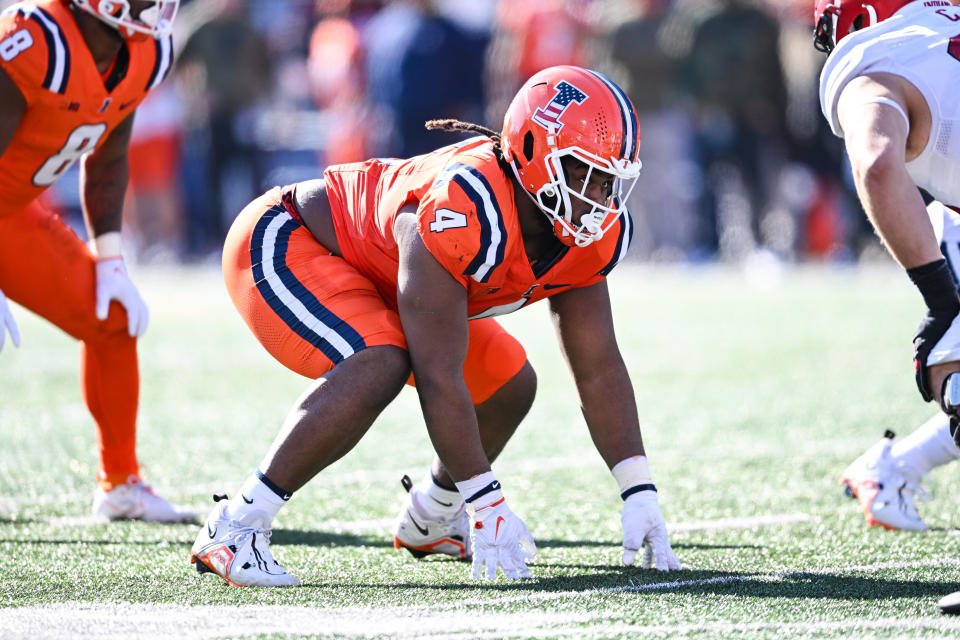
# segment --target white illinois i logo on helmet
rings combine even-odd
[[[557,92],[544,109],[538,109],[531,118],[550,132],[554,133],[560,130],[564,124],[558,119],[572,102],[582,104],[589,96],[565,80],[555,86]]]

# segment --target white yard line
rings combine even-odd
[[[928,617],[906,620],[895,618],[870,620],[828,621],[791,623],[777,622],[680,624],[676,625],[639,625],[619,624],[598,618],[573,628],[560,629],[541,626],[503,629],[500,633],[518,637],[582,637],[588,633],[607,637],[622,637],[628,634],[638,634],[638,638],[660,635],[672,638],[692,636],[698,637],[704,633],[728,634],[767,631],[777,631],[785,637],[792,637],[796,634],[815,631],[859,632],[872,631],[960,631],[960,619],[944,617]],[[472,637],[499,637],[495,634],[479,632]]]
[[[589,597],[597,595],[614,595],[624,593],[635,593],[687,588],[703,586],[729,584],[739,582],[772,582],[811,575],[823,575],[861,573],[873,573],[885,570],[906,569],[949,566],[960,567],[960,560],[938,558],[923,561],[878,563],[869,565],[846,566],[763,574],[724,576],[711,578],[639,584],[631,582],[627,585],[594,589],[553,592],[540,592],[489,599],[461,600],[448,605],[443,603],[433,605],[429,608],[455,608],[493,606],[530,602],[541,602],[578,597]],[[664,577],[671,575],[665,572]]]
[[[165,639],[231,637],[273,634],[369,637],[469,637],[479,635],[501,635],[517,631],[547,629],[554,636],[564,627],[591,621],[594,617],[587,614],[523,613],[492,613],[479,618],[455,612],[441,612],[425,617],[420,610],[412,611],[401,608],[351,607],[335,609],[270,606],[190,607],[160,604],[108,604],[64,603],[0,610],[0,636],[7,638],[50,638],[77,637],[125,640],[132,637]]]
[[[589,599],[627,593],[653,592],[740,582],[772,582],[810,575],[865,573],[936,566],[960,566],[960,561],[934,559],[914,562],[890,562],[755,575],[671,581],[575,591],[533,593],[519,596],[395,607],[354,607],[332,608],[264,606],[206,606],[190,607],[168,604],[143,604],[63,603],[0,609],[0,638],[60,638],[70,636],[112,640],[133,637],[149,637],[164,640],[178,638],[208,638],[278,634],[300,635],[315,634],[327,636],[456,639],[483,637],[581,637],[585,635],[657,634],[673,637],[711,632],[720,634],[777,631],[798,633],[813,631],[960,631],[960,618],[927,617],[911,620],[895,619],[788,622],[717,622],[698,624],[644,626],[613,621],[604,613],[571,613],[550,610],[549,602],[566,599]],[[490,611],[510,604],[530,604],[538,609],[524,612]]]
[[[788,622],[711,623],[649,626],[612,622],[605,614],[575,614],[547,611],[500,613],[476,612],[469,616],[460,611],[425,611],[419,607],[348,607],[336,609],[270,606],[189,607],[163,604],[111,604],[63,603],[0,610],[0,633],[4,638],[59,639],[65,637],[81,637],[107,640],[146,637],[159,639],[208,638],[278,634],[359,637],[427,638],[520,637],[567,637],[597,634],[607,636],[635,633],[645,636],[659,634],[673,637],[707,632],[722,633],[741,633],[773,630],[789,633],[816,631],[960,631],[960,618],[928,617],[913,619],[884,618],[875,620]]]

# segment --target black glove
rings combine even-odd
[[[960,446],[960,419],[955,416],[950,416],[949,426],[951,435],[959,448]]]
[[[947,331],[960,311],[960,298],[950,270],[945,260],[941,259],[934,262],[907,270],[907,274],[920,291],[927,306],[926,312],[913,338],[916,382],[919,391],[924,400],[928,402],[935,398],[930,386],[926,362],[931,351]]]

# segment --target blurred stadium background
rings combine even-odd
[[[195,526],[93,523],[87,515],[93,470],[93,431],[77,385],[73,340],[44,321],[16,308],[25,346],[4,351],[0,419],[9,445],[0,458],[0,637],[422,637],[731,638],[959,637],[960,620],[936,614],[933,603],[958,585],[957,507],[949,488],[957,473],[933,477],[934,501],[922,507],[933,532],[904,536],[864,526],[862,513],[835,484],[843,468],[888,427],[904,434],[930,415],[912,387],[910,334],[920,310],[917,293],[877,243],[856,201],[840,141],[831,136],[818,109],[818,76],[824,58],[812,48],[812,0],[183,0],[174,35],[178,61],[173,74],[137,111],[124,235],[154,321],[140,345],[142,382],[139,445],[149,475],[171,497],[206,510],[210,494],[238,487],[306,382],[277,364],[259,347],[233,311],[218,273],[222,236],[241,207],[268,187],[318,176],[326,165],[378,156],[410,156],[455,140],[421,126],[430,117],[458,117],[498,129],[509,99],[525,78],[546,65],[577,64],[605,71],[627,90],[641,115],[643,170],[630,207],[637,226],[630,264],[611,275],[614,308],[673,542],[686,571],[668,576],[618,565],[620,500],[582,425],[576,399],[540,305],[503,318],[525,345],[542,380],[540,396],[519,436],[497,463],[541,547],[531,583],[480,585],[467,581],[468,567],[436,558],[416,563],[390,546],[390,520],[402,498],[399,476],[422,471],[431,454],[413,390],[407,389],[354,451],[304,488],[279,520],[272,549],[307,585],[284,593],[234,589],[194,576],[187,560]],[[66,177],[44,195],[81,233],[76,177]]]
[[[643,173],[630,205],[638,228],[632,258],[660,262],[740,262],[756,256],[783,262],[852,261],[881,254],[854,196],[840,141],[831,136],[818,110],[817,82],[823,56],[812,49],[811,0],[205,0],[183,0],[175,31],[176,71],[138,110],[133,146],[125,233],[129,256],[142,263],[217,262],[223,236],[235,214],[251,199],[271,186],[318,176],[326,165],[381,156],[408,157],[456,140],[455,134],[424,131],[425,119],[456,116],[499,129],[508,101],[525,78],[546,65],[574,64],[603,70],[626,88],[641,115]],[[81,230],[76,178],[60,180],[45,197]]]

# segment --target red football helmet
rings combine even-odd
[[[640,135],[634,107],[624,91],[601,73],[573,66],[556,66],[538,72],[525,83],[514,98],[505,115],[501,138],[504,156],[513,169],[516,178],[538,206],[549,218],[559,239],[569,246],[585,246],[601,238],[626,210],[625,199],[636,182],[641,165],[638,159]],[[571,188],[565,175],[562,160],[572,158],[587,165],[588,172],[580,188]],[[611,187],[605,201],[597,202],[586,194],[594,171],[609,175]],[[586,202],[591,209],[574,224],[571,197]]]
[[[892,16],[902,7],[916,0],[816,0],[814,12],[815,34],[815,48],[829,54],[833,49],[839,40],[853,32],[876,24]],[[924,5],[933,6],[952,6],[947,0],[933,1],[927,0]]]
[[[71,0],[75,6],[93,15],[129,37],[139,33],[159,39],[170,34],[173,21],[178,9],[180,0]],[[131,4],[143,6],[135,18],[131,13]]]

